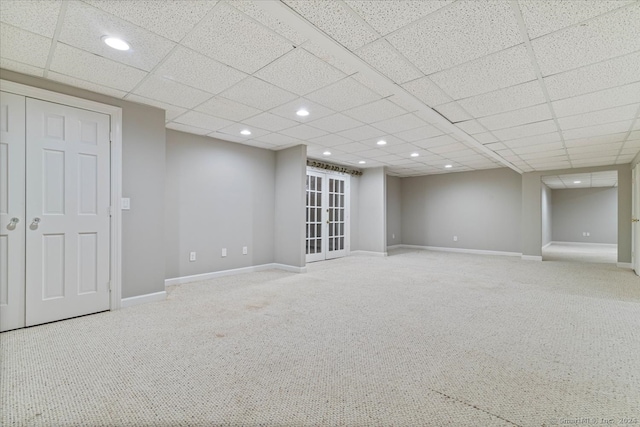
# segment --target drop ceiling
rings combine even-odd
[[[610,188],[617,187],[618,183],[618,172],[614,170],[615,171],[606,171],[590,173],[569,174],[544,176],[540,179],[551,189],[568,189],[591,188]]]
[[[630,163],[640,150],[640,1],[567,1],[547,0],[491,1],[361,1],[357,0],[173,1],[38,1],[4,0],[0,4],[0,68],[36,76],[115,97],[165,109],[167,128],[273,150],[300,144],[307,144],[309,157],[362,168],[386,166],[390,174],[408,176],[507,167],[524,172]],[[110,49],[101,41],[104,35],[121,37],[133,47],[127,53]],[[295,115],[300,107],[310,111],[306,118]],[[239,134],[248,128],[252,135]]]

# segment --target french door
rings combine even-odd
[[[310,262],[346,256],[348,252],[349,242],[349,205],[348,201],[349,193],[349,176],[311,171],[307,171],[306,184],[306,261]]]
[[[2,183],[0,190],[2,218],[0,292],[0,331],[59,320],[109,309],[110,251],[110,149],[109,137],[110,119],[108,115],[2,92],[2,109],[14,113],[4,116],[1,151]]]

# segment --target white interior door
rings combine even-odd
[[[348,176],[329,174],[307,170],[306,195],[306,261],[311,262],[345,256],[348,254],[348,197],[349,185]]]
[[[24,298],[25,286],[25,126],[25,97],[5,92],[0,92],[0,332],[25,326],[25,302]]]
[[[26,135],[26,326],[93,313],[109,309],[110,206],[110,156],[109,137],[110,119],[108,115],[33,99],[27,99],[26,116],[28,125]]]

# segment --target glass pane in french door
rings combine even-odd
[[[345,182],[343,179],[329,178],[329,204],[328,211],[329,215],[328,248],[329,251],[340,251],[345,249]]]
[[[306,255],[313,254],[322,253],[322,177],[311,175],[307,175],[306,180]]]

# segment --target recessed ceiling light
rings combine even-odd
[[[575,184],[579,184],[582,182],[578,180],[573,182]]]
[[[299,109],[296,113],[298,116],[305,117],[309,115],[309,111],[308,111],[305,109]]]
[[[245,129],[240,132],[243,135],[251,135],[251,131],[247,129]]]
[[[121,39],[115,37],[107,36],[103,36],[102,38],[103,42],[109,46],[110,47],[117,50],[126,51],[130,49],[130,45],[125,41]]]
[[[386,145],[387,143],[387,142],[383,140],[379,140],[378,142],[377,140],[377,145]]]
[[[331,155],[331,152],[330,151],[326,151],[322,153],[324,154],[323,155],[327,156]]]
[[[451,164],[447,164],[446,166],[445,164],[445,168],[452,168],[452,165]]]
[[[414,153],[416,152],[410,154],[412,155],[409,156],[414,157],[418,157],[419,155],[419,153]]]
[[[361,164],[366,164],[366,161],[362,160],[357,163]]]

